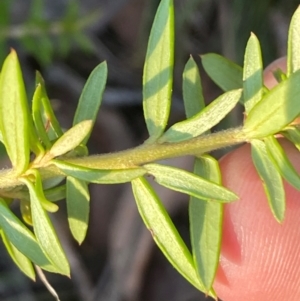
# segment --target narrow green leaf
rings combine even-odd
[[[161,136],[165,129],[169,116],[170,111],[171,97],[173,78],[174,50],[174,9],[172,0],[162,0],[157,11],[153,24],[149,39],[143,75],[143,102],[144,116],[151,141],[154,141]]]
[[[102,98],[106,83],[107,77],[107,66],[106,62],[103,62],[97,66],[92,72],[89,77],[85,85],[81,94],[74,118],[73,125],[75,125],[85,120],[92,120],[94,125],[102,100]],[[90,134],[90,132],[85,139],[83,143],[86,143]]]
[[[194,197],[190,197],[189,208],[190,230],[194,262],[199,276],[207,293],[210,290],[214,279],[219,260],[221,239],[222,235],[223,205],[215,202],[201,200]],[[198,113],[205,107],[199,73],[196,64],[190,59],[186,66],[183,78],[183,91],[187,90],[187,93],[183,93],[186,115],[190,117]],[[207,155],[200,158],[196,158],[194,170],[195,174],[220,184],[220,173],[218,161]]]
[[[66,188],[66,196],[67,204],[68,220],[70,229],[73,236],[78,242],[80,244],[82,243],[86,235],[89,219],[90,205],[89,200],[90,202],[90,197],[88,189],[88,186],[86,182],[72,177],[67,177]]]
[[[239,89],[243,87],[243,72],[242,68],[238,65],[220,55],[213,53],[209,53],[204,55],[201,55],[202,63],[204,69],[211,79],[224,91],[229,91],[235,89]]]
[[[252,32],[248,41],[245,52],[243,74],[243,90],[244,102],[246,114],[248,114],[253,107],[260,101],[263,95],[263,67],[259,40],[257,38]]]
[[[258,104],[254,106],[244,123],[244,128],[252,138],[261,138],[280,132],[300,114],[300,104],[299,100],[300,90],[300,70],[291,75],[288,79],[280,83],[266,94]]]
[[[39,72],[36,72],[36,85],[40,85],[41,87],[41,96],[39,106],[40,112],[44,121],[45,127],[48,133],[48,135],[51,141],[52,140],[58,138],[63,135],[63,131],[55,115],[47,93],[44,80]]]
[[[61,183],[62,183],[65,178],[65,176],[61,175],[57,175],[52,177],[43,179],[43,183],[42,184],[44,191],[57,186]]]
[[[197,271],[204,286],[207,293],[211,288],[215,277],[219,262],[220,250],[222,235],[223,209],[223,204],[212,201],[205,201],[191,196],[189,204],[189,212],[190,226],[191,240],[194,259]],[[200,158],[197,158],[195,162],[194,173],[220,185],[221,183],[221,174],[217,160],[208,155]]]
[[[298,128],[294,127],[290,127],[286,129],[282,132],[283,136],[292,142],[299,151],[300,151],[300,130]]]
[[[13,132],[15,126],[16,128],[19,124],[21,125],[23,119],[26,132],[26,135],[19,141],[23,146],[24,142],[27,148],[29,140],[28,157],[29,155],[29,149],[31,149],[35,155],[43,154],[44,150],[40,142],[34,127],[32,119],[29,112],[24,84],[20,67],[16,53],[12,50],[11,54],[7,58],[7,66],[6,77],[4,85],[4,89],[1,88],[0,97],[0,108],[3,104],[4,114],[7,119],[6,126],[10,126],[8,122],[10,116],[18,113],[18,110],[22,110],[24,115],[20,116],[20,120],[16,117],[13,122],[10,128]],[[5,139],[9,139],[11,144],[14,136],[3,135],[6,137],[3,138],[2,132],[3,130],[0,122],[1,141],[4,145],[5,143],[4,139]],[[4,96],[7,91],[10,95],[11,100],[7,97],[2,105],[1,102],[2,97],[1,95],[2,91]],[[16,135],[21,135],[22,127],[18,127]],[[12,85],[14,89],[10,89],[9,85]],[[27,161],[25,158],[25,153],[22,155],[24,156],[23,160]],[[14,92],[16,97],[11,96]],[[14,105],[19,105],[18,107],[14,107]],[[10,115],[7,115],[7,112],[10,112]],[[16,68],[15,70],[11,70],[12,68]],[[4,72],[4,65],[2,70]],[[13,106],[9,108],[10,104]]]
[[[37,242],[35,237],[31,231],[25,227],[25,226],[11,211],[8,207],[4,200],[0,199],[0,226],[4,232],[7,237],[11,242],[18,250],[32,261],[42,268],[48,271],[53,272],[58,272],[56,268],[52,266],[50,262],[45,255]]]
[[[56,202],[62,200],[66,198],[66,186],[64,185],[59,185],[61,186],[54,187],[50,189],[46,190],[44,190],[44,192],[46,199],[52,202]]]
[[[185,111],[187,118],[189,118],[193,116],[201,111],[201,109],[205,107],[204,97],[202,91],[202,87],[200,75],[197,64],[191,56],[185,66],[183,74],[183,96]]]
[[[44,195],[44,189],[42,181],[42,179],[39,172],[36,170],[32,170],[33,175],[34,173],[35,179],[35,190],[39,196],[39,200],[42,207],[49,212],[56,212],[59,208],[57,205],[47,200]]]
[[[270,159],[264,142],[259,140],[251,140],[252,152],[252,156],[253,162],[259,175],[262,180],[263,186],[268,199],[269,205],[274,216],[278,222],[282,222],[284,218],[286,205],[285,202],[285,191],[283,185],[282,179],[278,170],[277,165],[276,167],[271,159]]]
[[[58,140],[54,143],[49,152],[50,157],[57,157],[63,155],[77,147],[87,136],[89,133],[91,129],[93,124],[92,120],[85,120],[75,125],[61,136]]]
[[[38,84],[34,93],[32,100],[32,113],[35,126],[36,129],[38,133],[38,135],[44,145],[45,145],[46,149],[50,149],[52,145],[52,144],[48,136],[41,114],[41,104],[40,106],[42,95],[42,88],[40,84]]]
[[[43,208],[40,201],[44,197],[28,179],[22,178],[21,180],[25,183],[29,190],[30,195],[32,218],[32,220],[35,234],[40,245],[44,252],[55,267],[61,274],[69,276],[70,274],[70,269],[68,261],[64,252],[60,244],[59,240],[52,224],[48,215]]]
[[[108,184],[125,183],[130,181],[145,174],[146,170],[143,168],[136,168],[112,170],[104,170],[88,168],[63,161],[55,160],[50,161],[55,165],[64,173],[68,176],[71,176],[78,179],[89,182],[93,183],[104,184]]]
[[[29,162],[29,151],[30,153],[28,123],[29,116],[27,105],[26,93],[22,76],[22,73],[16,52],[13,49],[4,62],[0,76],[0,129],[7,152],[16,173],[20,174],[27,169]]]
[[[5,246],[9,254],[12,259],[22,272],[34,281],[35,281],[35,272],[32,265],[31,261],[16,248],[11,242],[8,238],[6,234],[1,229],[0,233]]]
[[[165,134],[161,138],[158,142],[178,142],[186,140],[200,135],[210,129],[217,124],[233,109],[240,99],[242,95],[242,89],[234,90],[225,93],[220,96],[197,114],[190,118],[186,120],[177,123],[167,130]]]
[[[269,156],[277,167],[279,171],[283,178],[284,178],[293,186],[297,189],[300,190],[300,177],[299,175],[288,158],[284,150],[281,146],[279,142],[272,136],[269,136],[269,137],[265,139],[265,142]]]
[[[196,273],[192,257],[188,249],[174,225],[166,210],[153,189],[145,179],[141,177],[132,181],[132,188],[139,212],[146,226],[149,230],[154,240],[171,264],[176,268],[178,272],[197,288],[202,291],[206,291],[205,290]]]
[[[184,170],[173,167],[153,163],[144,165],[144,167],[149,173],[155,177],[155,181],[161,185],[176,191],[182,192],[201,199],[210,200],[214,200],[218,202],[225,202],[225,203],[234,201],[238,199],[237,195],[225,188],[219,185]]]
[[[300,9],[299,6],[293,15],[290,24],[288,36],[288,40],[287,61],[287,75],[288,77],[293,73],[299,70],[300,68],[300,55],[299,51],[300,37]]]

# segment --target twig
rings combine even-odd
[[[54,297],[56,301],[60,301],[59,297],[56,291],[55,290],[48,281],[45,275],[39,266],[35,265],[34,264],[37,273],[40,279],[43,283],[52,296]]]

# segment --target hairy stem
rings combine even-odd
[[[144,144],[138,147],[131,149],[114,153],[78,158],[66,159],[68,162],[92,168],[103,169],[120,169],[134,167],[147,163],[160,160],[188,155],[199,155],[221,148],[230,146],[241,143],[246,141],[246,136],[241,128],[236,128],[207,135],[201,136],[177,143],[149,144]]]
[[[68,157],[61,157],[60,159],[74,164],[90,168],[99,169],[123,169],[136,167],[151,162],[160,160],[188,155],[200,155],[217,149],[242,143],[248,140],[246,135],[242,128],[236,128],[201,136],[177,143],[149,144],[145,143],[142,145],[135,148],[113,153],[72,158]],[[12,189],[16,186],[23,185],[14,175],[11,170],[4,170],[0,172],[0,189]],[[51,161],[45,166],[40,166],[39,169],[43,179],[51,178],[63,174],[57,167],[51,165]]]

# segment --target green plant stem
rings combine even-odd
[[[115,169],[132,168],[147,163],[160,160],[188,155],[200,155],[217,149],[234,145],[246,141],[246,136],[241,128],[229,129],[231,130],[222,131],[209,135],[201,136],[177,143],[149,144],[146,143],[136,148],[131,149],[119,152],[101,155],[68,159],[65,160],[71,163],[91,168],[104,169]]]
[[[171,158],[189,155],[200,155],[217,149],[242,143],[248,141],[247,136],[241,127],[201,136],[177,143],[149,144],[145,143],[138,147],[114,153],[98,155],[93,155],[85,157],[76,157],[72,158],[68,157],[62,157],[59,159],[70,163],[90,168],[99,169],[124,169],[133,168],[151,162]],[[0,172],[0,189],[12,189],[16,186],[23,185],[14,175],[12,170],[4,170]],[[40,171],[43,179],[51,178],[59,175],[63,175],[61,171],[56,167],[51,165],[51,161],[45,166],[31,166],[34,168],[38,168]]]

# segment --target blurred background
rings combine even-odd
[[[80,93],[89,74],[96,65],[105,60],[108,64],[108,82],[99,116],[90,143],[90,153],[103,153],[134,147],[148,138],[142,112],[142,70],[149,32],[159,0],[0,0],[0,59],[1,63],[12,46],[18,52],[27,86],[29,99],[33,93],[35,70],[40,70],[45,79],[48,93],[62,127],[70,128]],[[204,300],[204,296],[183,279],[171,266],[153,243],[151,236],[138,215],[129,185],[91,185],[91,213],[89,231],[85,241],[80,248],[71,237],[67,225],[64,201],[60,203],[60,211],[53,216],[53,222],[62,241],[71,265],[72,279],[46,273],[49,281],[57,291],[62,301],[189,301]],[[207,77],[202,69],[199,54],[217,52],[242,65],[244,48],[251,31],[257,35],[262,45],[264,65],[285,54],[289,21],[299,2],[294,0],[175,0],[176,44],[173,105],[170,124],[183,119],[184,115],[181,93],[182,70],[190,54],[199,64],[207,104],[221,92]],[[54,300],[39,279],[34,283],[23,275],[13,264],[2,245],[0,249],[0,301],[46,301]],[[158,187],[158,192],[169,211],[181,234],[189,244],[187,197]],[[218,129],[238,125],[241,121],[241,113],[238,108]],[[172,163],[188,170],[193,165],[190,158],[173,159]]]

